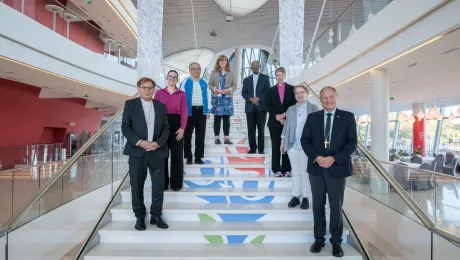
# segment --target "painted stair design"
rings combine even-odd
[[[248,148],[247,137],[237,129],[247,130],[244,112],[244,100],[236,93],[235,104],[236,115],[232,118],[231,134],[234,145],[215,145],[212,128],[212,120],[208,120],[207,127],[204,165],[185,165],[184,174],[184,188],[177,192],[166,190],[163,208],[163,216],[170,227],[167,231],[148,225],[149,215],[147,215],[147,230],[142,232],[134,230],[135,217],[132,212],[130,188],[121,192],[121,202],[111,209],[112,220],[99,231],[100,242],[85,256],[85,260],[97,260],[204,259],[284,259],[288,260],[299,259],[334,259],[331,246],[328,242],[321,254],[311,254],[309,249],[314,240],[313,235],[313,216],[312,209],[288,208],[287,204],[291,198],[291,178],[275,178],[270,168],[271,156],[270,140],[268,135],[265,139],[266,147],[264,155],[255,154],[247,155]],[[362,259],[361,255],[347,243],[349,233],[346,229],[343,235],[345,256],[341,259],[354,260]],[[147,209],[150,203],[150,181],[148,177],[145,185],[144,196]],[[326,204],[326,216],[330,215]]]

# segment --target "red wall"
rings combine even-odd
[[[90,131],[92,135],[99,128],[104,113],[92,108],[84,108],[86,100],[77,98],[71,99],[39,99],[40,88],[4,79],[0,79],[0,146],[23,145],[38,144],[42,142],[41,139],[45,128],[61,128],[66,129],[65,135],[70,132],[80,133],[84,130]],[[60,132],[55,139],[62,139],[58,142],[63,142],[64,138]],[[74,122],[76,126],[69,126],[69,122]]]
[[[99,31],[83,21],[81,22],[71,22],[69,31],[70,33],[70,40],[96,53],[104,53],[104,43],[99,37]],[[57,5],[54,1],[48,0],[24,0],[24,14],[52,30],[53,26],[53,13],[46,10],[44,5],[51,4]],[[56,15],[56,28],[55,32],[65,37],[67,36],[67,29],[66,22],[58,15]],[[21,10],[21,0],[3,0],[7,5],[19,11]],[[59,1],[65,6],[67,2],[66,0]]]

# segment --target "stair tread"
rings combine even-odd
[[[249,162],[247,163],[243,163],[215,162],[205,162],[205,164],[185,164],[184,167],[185,169],[190,168],[222,168],[223,166],[233,168],[271,168],[271,163],[267,162],[268,163],[253,163]]]
[[[158,259],[161,257],[175,259],[178,257],[192,259],[200,259],[204,258],[217,259],[246,259],[252,257],[259,257],[265,259],[299,259],[305,259],[309,257],[313,259],[336,259],[331,255],[332,249],[332,245],[326,244],[321,253],[315,254],[311,253],[309,249],[310,245],[288,244],[172,244],[168,245],[164,244],[137,244],[101,243],[96,246],[86,255],[85,259],[103,259],[95,257],[107,257],[106,259],[124,260],[138,258],[143,260]],[[342,259],[362,259],[360,254],[349,245],[344,244],[342,247],[345,254]]]
[[[203,174],[185,174],[184,176],[184,180],[193,180],[197,181],[202,180],[228,180],[251,181],[283,181],[292,182],[291,178],[284,178],[276,177],[272,174],[237,174],[221,175],[215,174],[217,175]]]
[[[290,195],[292,191],[292,187],[278,187],[270,188],[266,187],[254,188],[233,187],[211,188],[196,188],[184,187],[179,191],[175,192],[171,190],[165,191],[165,196],[188,196],[192,194],[201,195],[218,195],[239,196],[243,195],[248,196],[268,196],[278,194],[285,194]],[[144,193],[151,193],[151,187],[144,187]],[[130,188],[128,188],[124,190],[123,189],[122,194],[130,193]]]
[[[205,159],[208,157],[252,157],[250,158],[256,157],[254,158],[268,157],[268,155],[266,154],[261,154],[255,153],[257,154],[238,153],[225,153],[221,152],[223,153],[211,153],[213,154],[208,153],[206,154],[205,152],[204,159]]]
[[[263,232],[264,235],[267,232],[300,232],[313,231],[313,221],[283,222],[262,222],[264,221],[256,222],[198,222],[200,221],[191,222],[173,221],[167,222],[170,228],[166,230],[159,229],[155,226],[148,224],[146,232],[139,232],[133,229],[133,223],[129,221],[113,221],[105,225],[101,230],[101,232],[106,232],[110,231],[114,232],[118,231],[123,232],[131,232],[143,235],[148,232],[195,232],[200,231],[211,232],[217,234],[221,234],[218,232],[223,232],[226,234],[234,233],[235,234],[245,234],[248,232]]]
[[[262,212],[272,212],[274,211],[279,213],[290,212],[298,212],[305,211],[305,214],[312,209],[303,210],[298,207],[294,208],[289,208],[287,203],[233,203],[229,204],[209,203],[186,203],[172,202],[168,202],[163,204],[163,213],[170,212],[184,212],[188,211],[196,213],[198,211],[202,212],[219,213],[239,212],[243,213]],[[132,204],[129,202],[124,202],[119,204],[112,208],[112,213],[119,211],[128,211],[132,212]],[[149,208],[150,205],[146,203],[146,208]],[[330,211],[326,207],[326,212]]]

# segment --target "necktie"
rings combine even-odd
[[[332,113],[326,113],[327,117],[325,133],[325,147],[326,151],[329,150],[330,146],[330,135],[331,121],[331,117]]]

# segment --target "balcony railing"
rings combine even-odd
[[[102,55],[106,58],[129,68],[136,69],[136,61],[137,51],[130,47],[115,39],[106,33],[93,21],[87,21],[79,16],[75,10],[71,10],[56,0],[47,0],[43,1],[29,0],[0,0],[0,2],[12,8],[54,31],[59,34],[93,52]]]
[[[391,0],[382,0],[360,1],[354,0],[339,16],[336,20],[332,22],[327,20],[330,16],[324,16],[321,18],[320,25],[325,25],[330,24],[329,27],[316,37],[312,45],[308,47],[304,50],[305,68],[309,68],[318,62],[338,46],[344,42],[350,37],[359,29],[368,22],[391,2]]]

